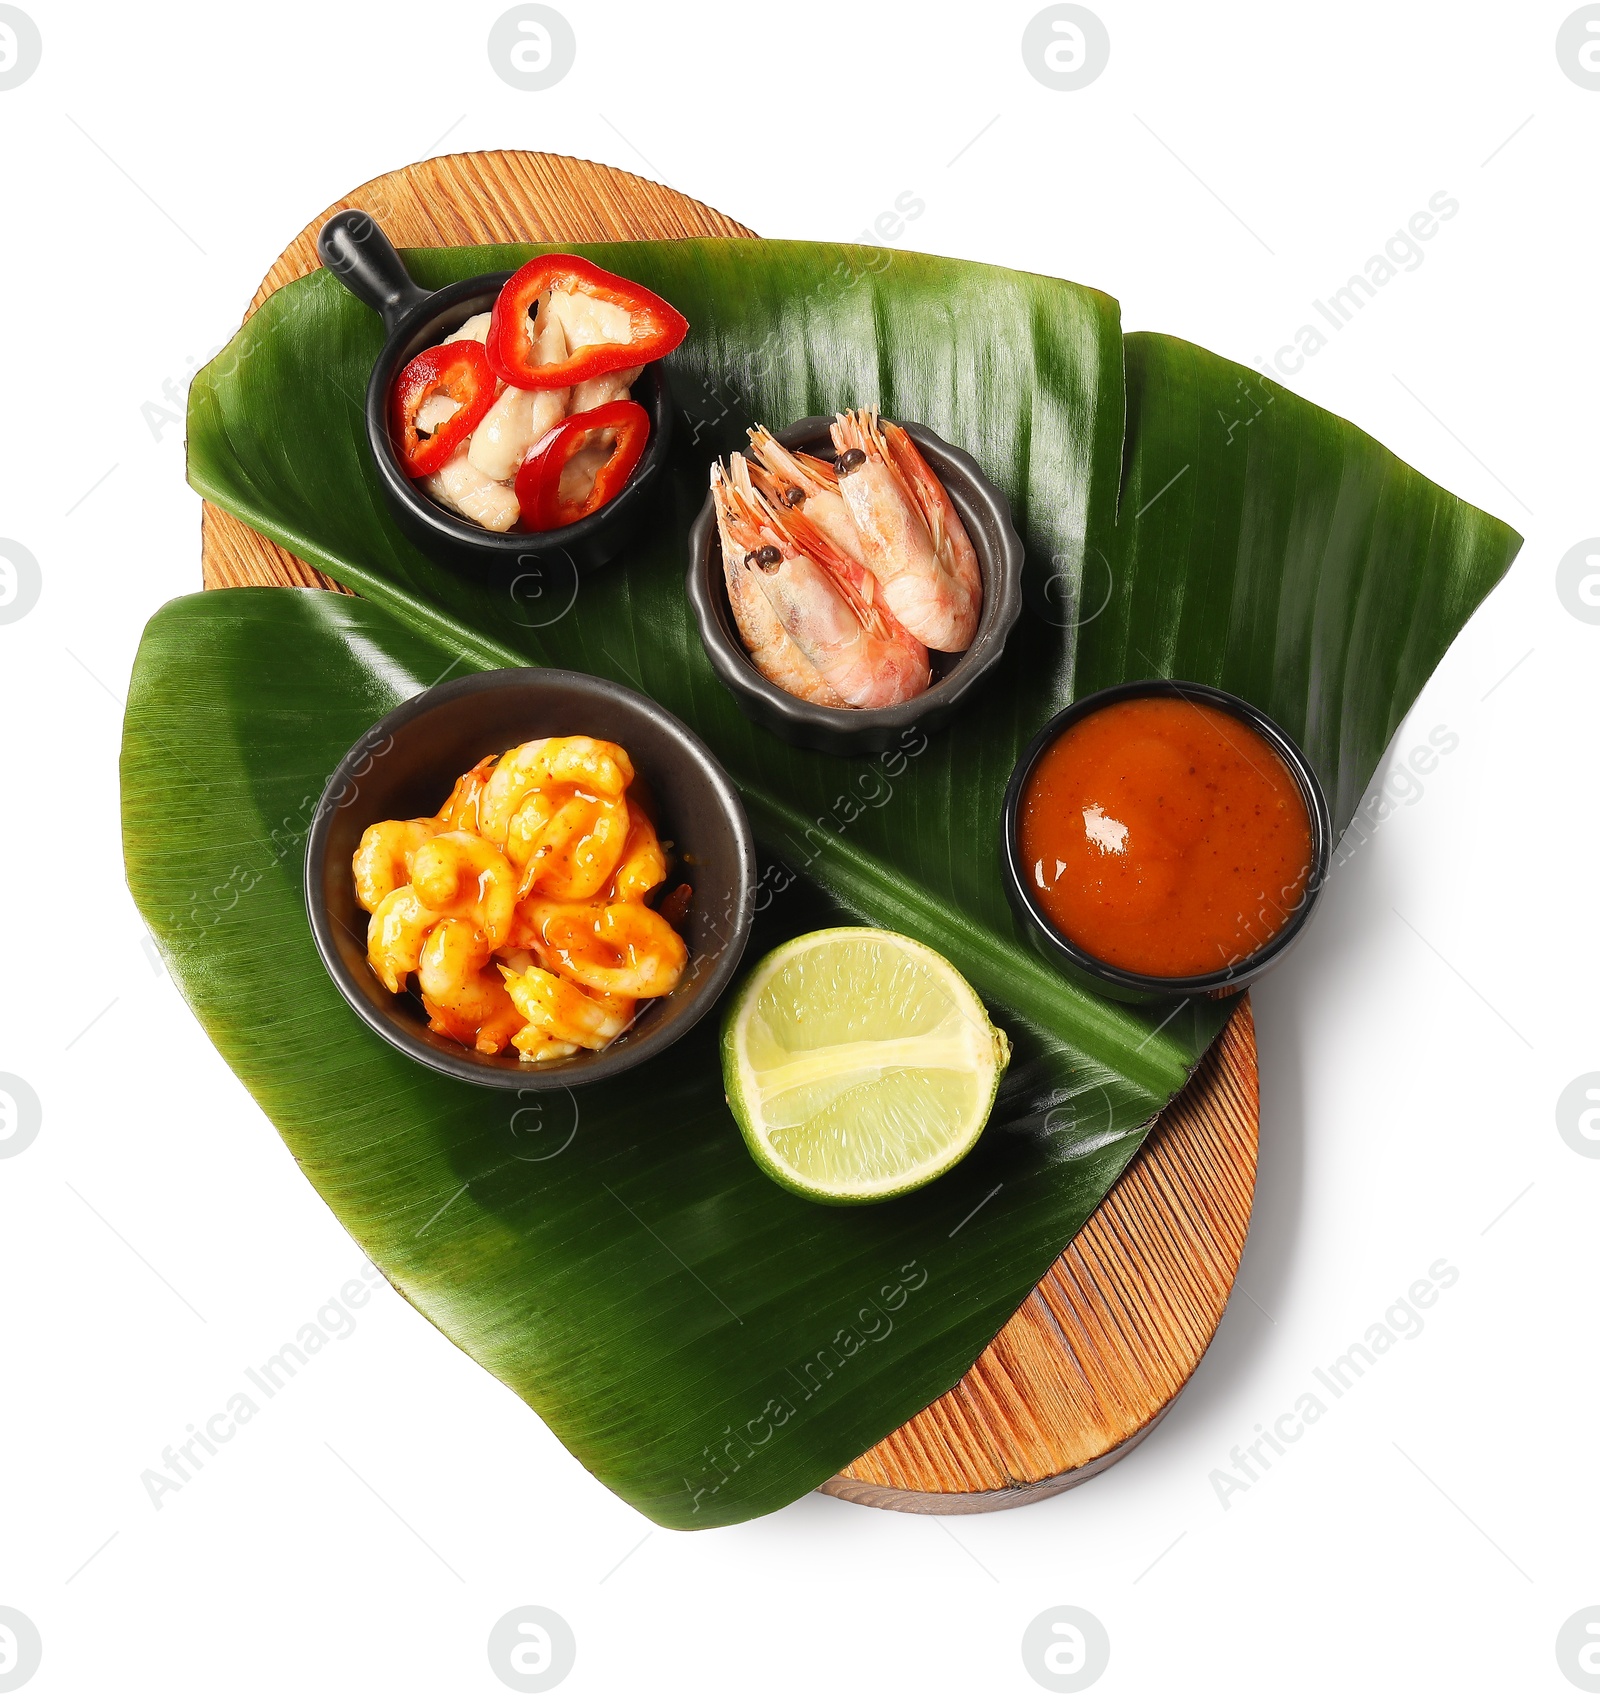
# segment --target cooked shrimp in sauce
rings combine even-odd
[[[690,887],[681,885],[662,903],[669,860],[641,798],[631,792],[636,773],[626,750],[606,740],[576,736],[539,738],[483,760],[458,780],[437,816],[377,822],[367,828],[351,863],[358,902],[370,915],[367,960],[390,993],[418,992],[433,1030],[489,1056],[511,1047],[526,1063],[550,1062],[608,1045],[630,1027],[643,1001],[671,993],[687,967],[688,947],[668,914],[681,915]]]

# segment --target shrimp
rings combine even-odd
[[[512,1042],[524,1061],[536,1063],[564,1059],[576,1054],[581,1047],[574,1043],[557,1041],[550,1038],[538,1027],[529,1023],[512,1036]]]
[[[379,821],[366,829],[352,860],[357,899],[361,907],[371,914],[393,891],[409,883],[411,860],[417,849],[440,829],[435,819]]]
[[[609,798],[620,798],[634,777],[634,770],[628,754],[616,743],[584,736],[545,739],[543,750],[534,758],[530,769],[534,782],[545,785],[574,785]]]
[[[537,892],[556,898],[582,900],[596,897],[612,874],[627,842],[630,810],[625,799],[597,799],[578,793],[549,813],[536,830],[524,836],[524,823],[549,808],[547,796],[539,792],[540,809],[530,810],[531,797],[514,816],[507,843],[508,854],[514,861],[520,853],[524,870],[518,898]]]
[[[803,507],[804,513],[840,552],[864,566],[865,561],[861,537],[851,513],[840,492],[837,474],[832,464],[806,453],[789,451],[759,424],[747,431],[751,446],[750,462],[753,481],[772,507],[779,512]]]
[[[410,881],[412,857],[428,838],[450,831],[476,831],[478,796],[500,757],[491,753],[456,781],[449,798],[435,817],[422,819],[381,821],[367,828],[352,860],[358,901],[370,914],[386,896]]]
[[[885,601],[904,627],[934,650],[957,652],[969,647],[977,627],[981,589],[971,543],[952,505],[909,438],[896,426],[893,447],[872,408],[839,414],[831,427],[840,492],[860,533],[865,563],[881,585]]]
[[[732,534],[737,521],[724,469],[719,461],[712,468],[711,485],[718,522],[725,581],[731,612],[747,652],[762,675],[790,695],[822,706],[845,707],[843,698],[826,681],[793,641],[761,587],[750,553]]]
[[[485,757],[457,780],[448,799],[435,818],[437,831],[478,831],[478,801],[484,787],[501,759],[497,752]]]
[[[533,1062],[560,1060],[577,1053],[581,1046],[575,1042],[554,1039],[543,1027],[529,1022],[511,1035],[511,1042],[523,1060]],[[511,992],[511,977],[538,970],[537,962],[530,951],[522,949],[496,951],[495,960],[506,982],[507,992]],[[513,1003],[521,1017],[522,1010],[513,997]]]
[[[845,704],[855,707],[883,707],[910,699],[925,690],[930,679],[926,648],[888,612],[869,597],[877,591],[869,574],[837,551],[800,511],[778,515],[753,488],[744,456],[734,453],[723,491],[727,513],[726,535],[747,568],[755,568],[754,581],[795,646]]]
[[[468,445],[469,464],[490,479],[503,482],[514,478],[529,451],[563,419],[573,392],[570,388],[535,390],[506,385],[477,426]],[[562,324],[549,313],[540,316],[531,342],[534,365],[546,365],[567,359],[568,345]]]
[[[490,964],[490,947],[480,931],[465,919],[445,918],[429,934],[417,967],[419,985],[432,1028],[486,1054],[498,1054],[526,1022],[507,992],[499,972]]]
[[[687,962],[687,947],[681,936],[659,914],[640,903],[627,902],[599,905],[532,898],[519,906],[514,945],[532,949],[546,967],[592,991],[635,998],[663,996],[675,989]]]
[[[495,847],[474,833],[454,831],[431,838],[412,857],[411,887],[420,901],[435,913],[467,922],[482,933],[489,948],[505,942],[512,930],[518,879],[507,858]]]
[[[479,831],[500,847],[506,846],[511,820],[530,792],[568,784],[600,798],[620,799],[635,775],[629,757],[617,744],[582,736],[561,738],[540,738],[529,741],[502,756],[478,803]]]
[[[687,883],[657,911],[643,901],[664,883],[668,860],[645,804],[627,800],[636,773],[624,748],[590,736],[535,738],[502,754],[487,755],[460,777],[437,816],[377,822],[366,830],[353,862],[358,898],[371,912],[366,950],[372,971],[392,995],[418,990],[432,1030],[487,1055],[512,1047],[524,1062],[550,1062],[611,1043],[633,1022],[638,1000],[670,994],[686,969],[689,948],[678,932],[691,893]]]
[[[632,1022],[636,1004],[633,998],[589,992],[533,965],[518,973],[502,965],[500,970],[512,1002],[540,1042],[555,1042],[599,1050],[616,1038]],[[524,1048],[524,1033],[517,1034],[513,1041],[521,1052]]]
[[[425,906],[411,887],[407,884],[392,891],[374,908],[368,930],[367,958],[378,978],[391,993],[398,994],[404,990],[409,975],[417,970],[427,938],[442,917]]]
[[[513,817],[532,793],[537,793],[541,782],[535,765],[552,739],[538,737],[504,753],[484,786],[478,802],[478,831],[501,847],[505,846]]]
[[[665,880],[666,862],[654,825],[640,808],[630,810],[629,833],[614,872],[611,901],[618,903],[641,901]]]
[[[507,826],[504,846],[508,859],[519,869],[525,868],[533,845],[556,811],[556,801],[548,792],[536,789],[529,792],[517,806]]]
[[[940,562],[952,572],[974,608],[974,621],[981,610],[983,592],[982,577],[975,549],[963,523],[941,480],[936,476],[910,434],[892,420],[881,420],[882,433],[895,465],[922,512]]]

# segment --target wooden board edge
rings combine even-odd
[[[1000,1488],[968,1492],[931,1492],[886,1486],[841,1475],[833,1476],[815,1491],[869,1508],[924,1515],[956,1515],[979,1514],[1025,1506],[1059,1495],[1103,1473],[1142,1443],[1169,1414],[1180,1392],[1137,1431],[1101,1455],[1080,1466],[1036,1482],[1019,1482]]]
[[[1151,1131],[1122,1176],[997,1337],[954,1387],[817,1489],[861,1504],[933,1514],[1007,1508],[1068,1490],[1108,1466],[1149,1433],[1181,1395],[1213,1341],[1234,1287],[1253,1215],[1259,1135],[1259,1079],[1253,1006],[1244,992],[1234,1015]],[[1150,1336],[1161,1326],[1139,1281],[1152,1270],[1133,1249],[1143,1233],[1162,1245],[1166,1284],[1190,1278],[1189,1302],[1205,1306],[1186,1330],[1172,1329],[1159,1350]],[[1106,1445],[1064,1466],[1049,1420],[1038,1420],[1032,1444],[1006,1419],[1019,1403],[1032,1418],[1034,1404],[1081,1411],[1086,1391]],[[1127,1422],[1092,1398],[1092,1382],[1118,1382],[1117,1351],[1145,1367],[1141,1384],[1119,1382],[1138,1415]],[[1204,1164],[1207,1154],[1226,1165],[1230,1183],[1211,1196],[1184,1167]],[[1059,1348],[1045,1377],[1029,1373],[1038,1368],[1037,1317],[1043,1314]],[[980,1475],[989,1481],[969,1487],[900,1484],[908,1479]],[[1057,1465],[1031,1476],[1020,1458],[1054,1454]],[[1086,1372],[1061,1372],[1081,1352]],[[984,1441],[985,1457],[973,1456],[974,1438]]]

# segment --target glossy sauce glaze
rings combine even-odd
[[[1257,952],[1288,922],[1305,892],[1312,856],[1311,822],[1298,784],[1284,761],[1256,731],[1220,708],[1175,697],[1153,696],[1112,703],[1069,726],[1037,759],[1024,786],[1017,825],[1024,879],[1040,909],[1072,943],[1105,963],[1144,975],[1174,977],[1219,972]]]

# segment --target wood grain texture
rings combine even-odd
[[[822,1491],[871,1506],[939,1514],[988,1510],[1048,1497],[1106,1468],[1150,1433],[1193,1372],[1218,1326],[1242,1256],[1254,1192],[1259,1115],[1254,1023],[1247,993],[1186,1089],[1165,1112],[1122,1178],[1026,1302],[958,1385],[822,1487]],[[334,211],[353,206],[371,213],[401,247],[523,240],[563,242],[753,234],[718,211],[632,174],[558,155],[494,152],[446,156],[386,174],[358,188],[308,223],[266,275],[249,311],[276,288],[316,268],[315,234]],[[256,585],[344,588],[208,503],[202,517],[202,562],[205,587]]]
[[[1193,1372],[1220,1322],[1242,1255],[1253,1200],[1259,1113],[1254,1023],[1248,993],[1186,1087],[1163,1114],[1127,1171],[1029,1298],[958,1385],[823,1486],[823,1492],[878,1507],[943,1514],[989,1510],[1049,1496],[1096,1474],[1152,1431]]]

